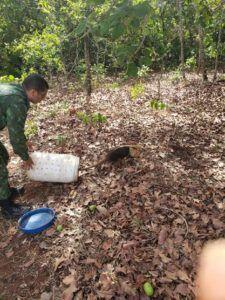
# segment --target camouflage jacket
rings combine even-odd
[[[8,128],[10,142],[16,155],[17,154],[24,160],[28,160],[29,157],[25,134],[24,133],[24,128],[28,110],[30,106],[28,99],[25,92],[22,87],[22,86],[14,84],[0,84],[0,131],[6,127]]]

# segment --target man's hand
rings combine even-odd
[[[32,159],[31,158],[30,156],[28,160],[23,162],[22,167],[23,169],[27,170],[31,169],[34,165],[34,163]]]
[[[33,151],[33,143],[31,141],[27,141],[26,143],[29,150],[29,151]]]

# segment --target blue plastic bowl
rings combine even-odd
[[[48,208],[40,208],[28,212],[23,215],[18,221],[19,225],[19,229],[23,232],[27,234],[35,234],[39,233],[48,228],[54,223],[55,217],[55,213],[52,209]]]

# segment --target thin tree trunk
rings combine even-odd
[[[201,25],[199,24],[198,28],[199,40],[199,67],[201,71],[203,80],[204,82],[208,80],[207,73],[207,71],[205,67],[205,57],[204,52],[203,35],[203,30]]]
[[[91,80],[91,64],[90,53],[89,36],[87,32],[84,37],[84,49],[85,55],[86,73],[85,85],[86,93],[86,102],[87,110],[90,110],[90,101],[92,89]]]
[[[221,40],[221,29],[220,27],[218,35],[217,50],[215,62],[215,67],[214,71],[213,82],[215,82],[217,78],[218,68],[219,56],[219,54],[220,50],[219,52]]]
[[[181,71],[183,79],[185,79],[184,61],[184,39],[183,26],[182,9],[182,0],[177,0],[177,3],[179,15],[179,31],[180,47],[180,57],[181,67]]]

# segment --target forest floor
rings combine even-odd
[[[10,151],[12,157],[9,168],[11,182],[15,185],[25,184],[26,192],[21,201],[39,207],[47,205],[55,210],[57,214],[56,224],[43,233],[33,236],[25,235],[18,231],[17,223],[6,221],[0,217],[1,230],[0,235],[0,299],[6,300],[23,299],[31,300],[70,299],[148,299],[144,294],[142,286],[145,281],[152,282],[155,292],[152,299],[194,299],[195,279],[198,256],[205,241],[224,237],[225,223],[224,205],[225,189],[225,111],[224,107],[225,83],[210,84],[202,84],[199,78],[191,74],[185,82],[173,82],[169,74],[164,74],[161,84],[161,100],[168,105],[165,110],[154,110],[149,105],[149,101],[157,98],[157,85],[156,74],[143,82],[145,89],[135,100],[131,100],[130,91],[135,81],[122,82],[112,79],[106,79],[93,91],[90,110],[107,116],[107,122],[99,126],[86,125],[77,117],[76,113],[83,110],[85,95],[74,82],[56,84],[52,86],[46,101],[30,111],[28,124],[32,135],[33,150],[63,153],[71,153],[81,158],[79,182],[68,184],[57,184],[33,182],[29,181],[19,166],[19,159]],[[113,165],[105,164],[97,168],[82,172],[82,167],[94,164],[112,147],[124,144],[138,144],[144,146],[139,158],[122,160]],[[3,140],[10,150],[7,135],[4,131]],[[55,229],[59,223],[64,229],[60,232]],[[90,205],[96,205],[96,210],[90,211]],[[38,135],[35,130],[36,123],[38,127]]]

